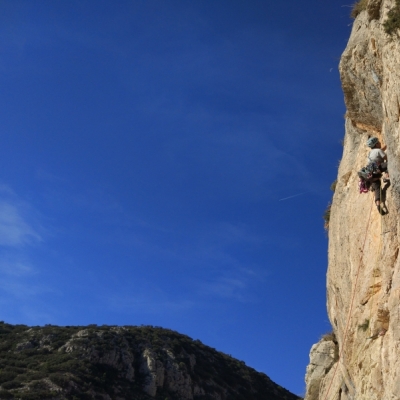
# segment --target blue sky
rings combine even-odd
[[[327,264],[327,241],[321,217],[332,195],[329,188],[336,175],[344,129],[344,107],[337,66],[351,29],[350,6],[337,1],[203,0],[120,0],[116,1],[92,0],[5,0],[0,3],[0,118],[1,124],[0,173],[0,317],[8,323],[75,325],[82,324],[154,325],[171,328],[240,359],[293,392],[303,395],[305,370],[311,345],[330,329],[325,307],[325,276]]]

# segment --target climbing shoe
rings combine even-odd
[[[379,205],[377,205],[377,209],[378,211],[381,215],[385,215],[386,213],[383,206]]]

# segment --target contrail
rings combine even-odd
[[[306,191],[308,192],[305,192],[291,196],[284,198],[283,198],[278,201],[282,201],[296,197],[297,197],[310,192],[311,191]]]

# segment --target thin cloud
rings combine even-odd
[[[244,301],[246,297],[244,292],[247,288],[247,284],[243,281],[239,279],[235,278],[220,277],[213,281],[204,283],[200,289],[200,293],[204,295],[210,295],[226,299],[228,298],[237,300]]]
[[[33,221],[37,219],[37,213],[30,204],[24,201],[7,185],[0,185],[0,246],[9,247],[13,248],[28,244],[34,244],[43,240],[37,229],[33,227]],[[38,221],[36,221],[36,225],[39,226]]]
[[[42,294],[46,292],[53,292],[50,288],[39,285],[34,285],[29,282],[23,282],[19,280],[15,279],[8,279],[0,283],[0,287],[1,291],[7,293],[7,294],[11,300],[28,300],[26,299],[32,300],[32,298]]]
[[[35,267],[32,256],[32,249],[44,240],[40,232],[45,231],[41,225],[38,211],[30,204],[17,195],[13,189],[6,185],[0,185],[0,247],[2,251],[0,257],[0,311],[4,318],[14,322],[16,318],[30,319],[30,315],[24,314],[23,309],[28,303],[31,308],[35,307],[41,296],[46,293],[54,291],[40,279],[40,270]]]
[[[19,277],[23,277],[32,275],[36,273],[36,270],[26,261],[17,260],[10,256],[0,259],[0,275],[6,276]]]
[[[13,247],[18,246],[35,241],[42,241],[41,237],[30,225],[24,218],[17,206],[6,201],[0,201],[0,246],[8,246]]]
[[[65,185],[66,180],[63,178],[55,174],[43,169],[40,168],[36,170],[35,177],[37,180],[50,183],[52,184],[57,183],[55,184],[60,183]]]
[[[310,193],[310,191],[306,191],[308,192],[304,192],[294,195],[280,199],[279,201],[283,201],[297,197],[305,194]]]
[[[232,269],[212,278],[205,280],[199,285],[198,294],[202,297],[213,298],[228,299],[243,302],[252,301],[252,289],[256,283],[264,280],[264,274],[261,274],[248,267],[246,268],[241,267]]]
[[[8,249],[0,258],[0,297],[6,293],[8,300],[28,299],[46,292],[53,292],[53,289],[43,284],[42,279],[40,279],[40,270],[33,265],[24,250]]]
[[[143,314],[159,314],[183,312],[193,307],[195,303],[193,301],[185,299],[181,300],[170,300],[165,294],[153,292],[145,293],[140,293],[140,292],[133,295],[117,295],[109,297],[108,302],[108,307],[116,312],[131,312]]]

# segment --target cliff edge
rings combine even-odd
[[[306,400],[360,399],[379,400],[400,399],[400,262],[399,258],[400,166],[400,139],[399,135],[400,113],[400,31],[395,29],[388,35],[388,20],[398,16],[400,22],[400,0],[362,0],[355,4],[357,13],[348,44],[341,58],[339,67],[346,106],[344,149],[338,172],[337,183],[332,203],[329,224],[329,247],[327,281],[327,310],[334,331],[330,338],[324,338],[312,348],[306,375]],[[387,147],[391,183],[382,187],[388,213],[382,217],[377,211],[372,193],[359,194],[357,171],[365,166],[368,152],[367,139],[376,135]]]

